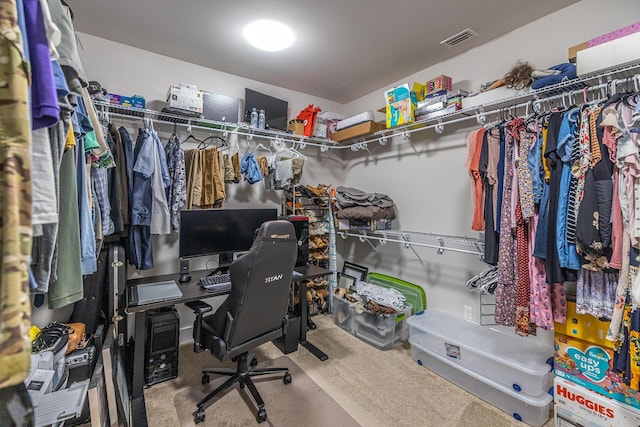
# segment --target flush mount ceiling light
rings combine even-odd
[[[257,20],[246,25],[243,31],[244,37],[250,44],[259,49],[270,52],[280,51],[291,46],[295,38],[293,31],[287,26],[279,22],[271,20]]]

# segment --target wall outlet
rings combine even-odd
[[[464,309],[464,318],[467,320],[472,320],[472,311],[473,311],[471,306],[466,306],[465,304]]]

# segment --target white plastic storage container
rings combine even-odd
[[[553,398],[549,393],[534,397],[515,392],[512,388],[499,383],[470,370],[458,364],[454,364],[450,358],[440,356],[424,348],[410,337],[412,358],[422,365],[481,399],[511,415],[518,420],[535,427],[543,426],[549,417]]]
[[[521,337],[468,321],[445,312],[428,310],[420,314],[413,316],[408,320],[410,339],[423,348],[447,360],[452,364],[461,366],[508,387],[517,393],[522,393],[532,396],[539,396],[548,392],[553,386],[553,343],[549,342],[548,346],[538,340],[531,338]]]
[[[336,325],[367,343],[382,350],[389,350],[397,342],[402,341],[406,341],[408,337],[408,330],[405,318],[411,316],[411,305],[406,305],[404,313],[398,313],[391,315],[377,315],[366,310],[359,304],[352,303],[333,294],[333,306],[334,322]]]

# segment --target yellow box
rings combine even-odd
[[[576,314],[576,302],[567,301],[567,309],[566,324],[555,323],[554,328],[556,333],[573,337],[589,342],[601,345],[601,346],[612,349],[615,343],[606,339],[607,332],[610,322],[607,320],[601,320],[589,314]]]

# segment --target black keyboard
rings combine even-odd
[[[230,274],[226,273],[222,274],[218,274],[202,277],[199,281],[200,285],[205,289],[210,292],[221,293],[225,293],[230,291],[231,287]]]

